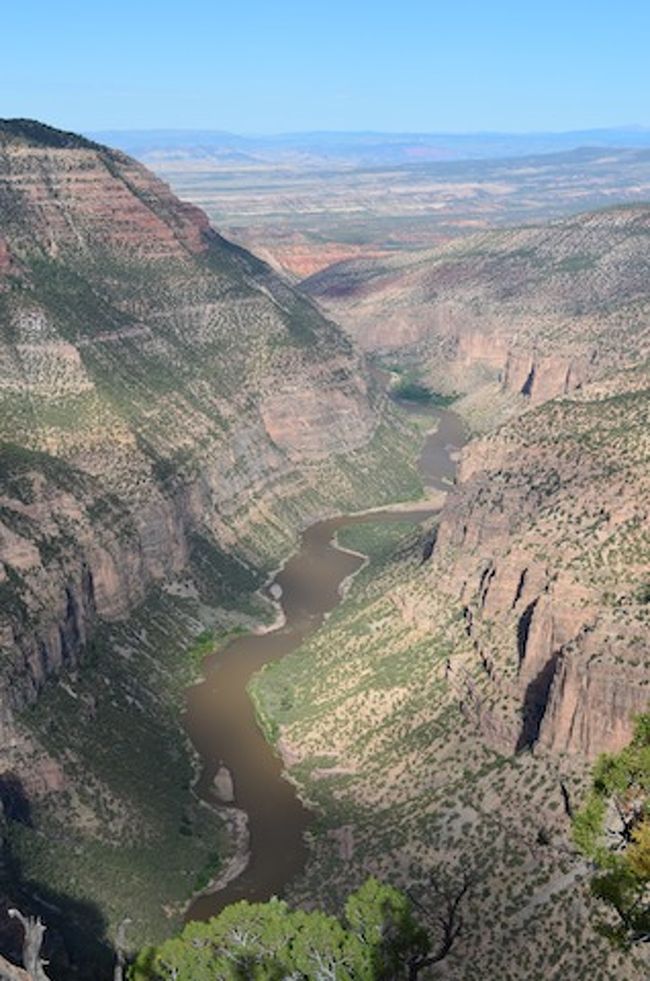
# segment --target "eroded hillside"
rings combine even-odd
[[[631,715],[645,710],[650,696],[650,653],[648,647],[650,542],[646,513],[650,494],[650,377],[645,366],[584,387],[570,399],[554,400],[471,445],[462,457],[459,488],[443,514],[437,545],[454,590],[462,601],[465,626],[482,667],[480,684],[468,687],[465,702],[474,711],[486,735],[509,752],[533,745],[593,759],[599,752],[618,750],[631,739]]]
[[[2,773],[6,870],[71,922],[94,923],[93,940],[103,940],[126,911],[134,918],[134,942],[161,936],[177,923],[188,896],[207,882],[229,849],[229,838],[192,795],[193,760],[178,723],[179,695],[215,638],[268,614],[254,588],[314,516],[417,495],[415,429],[396,419],[350,340],[314,306],[253,257],[217,236],[202,213],[180,202],[139,164],[96,144],[28,122],[0,124],[0,438],[0,537]],[[290,891],[302,904],[334,903],[371,872],[427,898],[431,873],[453,880],[472,871],[465,930],[445,967],[449,977],[640,979],[645,969],[635,957],[610,951],[593,930],[594,909],[582,881],[587,871],[569,839],[570,815],[580,798],[589,758],[624,744],[649,696],[648,405],[650,208],[602,211],[542,227],[482,234],[419,256],[340,264],[304,284],[366,347],[442,391],[466,393],[456,406],[480,437],[469,443],[424,559],[421,539],[400,524],[348,528],[343,543],[372,557],[323,629],[252,683],[260,715],[302,792],[318,807],[306,870]]]
[[[69,894],[100,900],[111,925],[137,880],[144,901],[131,914],[159,930],[214,862],[216,829],[190,798],[191,760],[178,724],[178,696],[195,666],[177,656],[203,628],[229,629],[261,610],[250,598],[269,564],[287,551],[301,525],[325,512],[418,493],[419,483],[410,461],[413,435],[393,418],[382,395],[368,382],[361,359],[341,331],[251,255],[220,238],[201,211],[177,200],[163,183],[123,154],[30,121],[0,122],[0,532],[2,769],[11,787],[21,783],[30,805],[30,821],[9,821],[25,874]],[[162,887],[153,859],[175,849],[167,877]],[[48,676],[60,674],[61,685],[43,687]],[[44,831],[57,846],[43,848]]]
[[[438,390],[472,395],[464,407],[475,426],[491,422],[508,412],[566,394],[614,369],[643,363],[650,347],[648,280],[650,269],[650,207],[632,206],[585,214],[547,225],[484,233],[455,241],[437,250],[386,259],[341,263],[303,282],[303,289],[334,315],[367,350],[384,353],[415,369]]]
[[[582,797],[588,763],[599,751],[618,749],[630,739],[633,713],[646,710],[650,699],[648,502],[650,471],[648,432],[650,393],[647,367],[584,387],[572,396],[548,402],[471,444],[462,453],[458,482],[441,515],[432,556],[423,562],[423,536],[384,527],[346,529],[344,543],[370,554],[371,560],[325,628],[301,650],[266,670],[255,684],[256,699],[294,780],[320,812],[306,873],[292,888],[295,899],[326,901],[371,873],[409,888],[426,906],[432,891],[430,877],[453,883],[469,872],[474,882],[465,910],[465,929],[444,967],[444,977],[548,978],[553,977],[642,978],[648,973],[641,953],[614,953],[593,926],[604,910],[595,907],[585,883],[587,867],[571,840],[570,817]]]

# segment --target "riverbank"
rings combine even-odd
[[[190,905],[188,919],[211,917],[237,899],[264,900],[282,892],[287,882],[301,871],[306,857],[305,834],[313,820],[313,812],[300,799],[292,782],[286,779],[285,764],[272,744],[278,733],[264,732],[260,710],[248,694],[250,679],[266,665],[285,657],[312,636],[339,604],[354,576],[367,565],[367,557],[357,550],[337,545],[337,535],[342,529],[366,522],[392,523],[410,521],[415,524],[442,507],[453,476],[453,455],[462,428],[446,410],[440,412],[424,443],[422,473],[428,487],[427,496],[418,502],[398,502],[316,522],[303,532],[297,552],[289,557],[263,589],[264,598],[274,604],[277,612],[273,621],[228,641],[204,660],[201,680],[187,691],[184,725],[201,762],[201,771],[195,789],[199,797],[228,819],[243,811],[248,821],[247,841],[238,826],[235,846],[226,866]],[[214,777],[224,765],[232,775],[234,798],[230,806],[215,800]]]

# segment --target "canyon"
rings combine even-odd
[[[301,287],[342,323],[366,351],[399,354],[401,363],[412,362],[436,390],[474,395],[478,403],[483,386],[489,395],[522,396],[528,406],[568,394],[611,370],[642,364],[648,357],[647,284],[650,214],[646,205],[602,210],[543,225],[485,232],[453,241],[440,248],[380,260],[346,261],[304,280]]]
[[[642,978],[648,973],[643,953],[619,957],[593,927],[600,914],[586,884],[588,866],[571,841],[571,817],[583,799],[589,760],[628,744],[635,715],[648,709],[650,669],[648,642],[648,368],[636,368],[586,385],[570,397],[548,401],[471,440],[460,456],[458,479],[429,535],[423,561],[423,535],[405,531],[387,549],[382,529],[348,529],[342,543],[371,556],[369,568],[360,574],[339,609],[316,636],[253,681],[253,694],[293,781],[319,815],[304,871],[288,885],[291,901],[306,905],[318,891],[335,906],[347,887],[369,874],[398,883],[424,905],[436,884],[472,876],[476,882],[464,915],[482,928],[465,932],[444,964],[445,976],[461,980],[474,971],[489,977],[584,976]]]
[[[456,492],[451,496],[441,522],[437,547],[445,555],[443,579],[462,606],[467,630],[484,670],[482,680],[465,693],[466,705],[499,747],[508,753],[532,744],[591,757],[620,748],[631,736],[631,718],[648,704],[644,593],[647,578],[646,517],[648,495],[647,442],[649,327],[648,293],[650,208],[631,206],[590,213],[544,226],[486,233],[414,257],[344,262],[305,281],[303,286],[371,352],[440,391],[463,393],[454,406],[478,435],[462,455]]]
[[[295,282],[344,260],[405,256],[415,259],[421,250],[436,248],[453,239],[497,227],[530,225],[619,203],[645,203],[650,185],[650,161],[647,132],[505,136],[484,134],[471,137],[371,134],[306,134],[267,139],[192,132],[111,133],[102,139],[127,151],[168,181],[180,197],[201,207],[228,238],[253,251]]]
[[[317,472],[323,459],[362,450],[370,443],[387,408],[380,394],[369,387],[359,358],[343,334],[259,262],[213,233],[203,213],[174,199],[167,188],[133,161],[79,138],[19,122],[2,128],[3,279],[2,284],[2,436],[5,446],[2,560],[21,580],[4,573],[3,586],[15,606],[24,606],[29,629],[12,638],[23,650],[15,665],[24,678],[3,701],[29,698],[49,668],[78,653],[94,615],[110,621],[127,615],[153,583],[179,575],[201,550],[219,560],[220,548],[238,545],[236,563],[252,565],[291,540],[292,520],[283,516],[302,495],[313,498],[306,515],[319,509]],[[339,494],[354,499],[353,479],[342,473]],[[65,526],[76,530],[66,551]],[[37,532],[48,544],[40,549],[32,541]]]
[[[649,472],[650,208],[636,203],[519,228],[494,228],[409,252],[344,250],[323,270],[300,260],[289,279],[215,231],[204,213],[123,152],[29,121],[0,121],[0,798],[4,809],[3,897],[24,896],[57,910],[54,937],[68,959],[68,976],[101,976],[117,923],[128,908],[136,944],[158,940],[179,925],[189,899],[234,858],[229,825],[194,794],[197,760],[180,725],[184,692],[213,650],[243,649],[240,632],[271,625],[276,611],[263,586],[306,528],[324,518],[423,498],[417,459],[427,430],[446,459],[423,478],[432,508],[424,527],[367,519],[339,528],[339,544],[368,558],[327,620],[249,683],[258,720],[314,820],[285,891],[299,904],[336,903],[370,872],[414,891],[424,902],[432,869],[451,878],[472,867],[478,880],[470,912],[486,929],[464,938],[445,969],[448,978],[537,976],[643,977],[644,965],[609,949],[593,930],[594,907],[568,829],[592,759],[627,743],[634,715],[649,705]],[[395,389],[405,377],[453,400],[453,418],[433,411],[426,399],[406,412],[385,389],[386,372]],[[65,919],[94,924],[93,949],[79,953],[65,931]],[[450,468],[448,456],[461,420],[471,439]],[[220,773],[221,757],[214,755],[206,782]]]
[[[155,936],[178,920],[193,884],[230,847],[224,828],[191,794],[193,757],[178,723],[180,695],[197,668],[187,651],[207,631],[219,635],[273,614],[255,590],[308,521],[332,512],[418,494],[420,485],[410,448],[418,441],[365,371],[361,357],[340,330],[261,262],[214,233],[202,212],[175,199],[167,187],[133,160],[84,139],[25,120],[0,125],[0,202],[3,246],[0,362],[2,673],[1,690],[2,770],[7,787],[19,784],[30,801],[30,821],[10,822],[11,852],[41,893],[57,890],[81,901],[90,892],[114,918],[139,889],[144,897],[134,906],[134,936]],[[162,903],[154,898],[162,886],[156,858],[166,849],[169,874]],[[42,849],[43,827],[57,849]],[[97,862],[106,870],[97,882]]]

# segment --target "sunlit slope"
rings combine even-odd
[[[31,121],[0,121],[0,718],[2,770],[14,774],[31,804],[31,825],[8,821],[12,848],[33,888],[60,906],[88,898],[97,904],[110,930],[128,908],[137,943],[177,923],[184,901],[231,847],[217,820],[192,800],[192,761],[178,721],[181,690],[197,669],[198,657],[186,656],[194,638],[208,627],[217,635],[264,612],[251,593],[294,542],[297,531],[317,515],[420,493],[413,461],[416,435],[395,420],[383,396],[368,379],[362,359],[339,329],[254,257],[219,237],[201,211],[178,200],[162,182],[124,154]],[[92,923],[84,921],[89,942],[96,940]]]
[[[588,869],[571,841],[570,815],[580,802],[590,761],[600,751],[618,749],[629,741],[634,714],[647,709],[649,698],[650,543],[647,520],[650,472],[648,371],[643,367],[586,387],[573,397],[547,403],[468,446],[462,453],[458,484],[442,512],[432,557],[423,562],[423,537],[385,526],[346,529],[342,542],[372,556],[342,605],[309,644],[265,671],[253,686],[260,713],[292,776],[320,813],[305,876],[292,887],[296,898],[326,902],[371,873],[406,886],[426,905],[432,876],[453,881],[469,870],[476,878],[465,916],[466,928],[445,967],[445,976],[523,978],[555,975],[640,978],[647,974],[636,958],[612,952],[593,928],[598,911],[582,881]]]
[[[125,155],[34,123],[13,120],[0,125],[0,405],[0,439],[62,460],[97,481],[98,493],[113,493],[130,514],[135,538],[135,577],[128,590],[141,594],[147,583],[179,572],[187,563],[193,535],[256,562],[286,547],[296,526],[321,508],[353,504],[360,496],[359,468],[370,495],[389,496],[414,487],[412,475],[378,467],[383,450],[367,450],[382,426],[384,411],[379,394],[370,390],[358,356],[340,331],[253,257],[218,237],[200,211],[175,199],[166,186]],[[89,574],[94,581],[121,575],[104,549],[100,557],[89,556]],[[134,597],[118,601],[103,592],[96,596],[99,614],[123,615]],[[355,452],[362,454],[354,468],[342,459]]]
[[[435,388],[473,395],[465,407],[468,414],[495,418],[495,406],[505,401],[520,408],[571,392],[615,368],[632,367],[643,361],[650,348],[650,207],[631,206],[588,213],[550,224],[475,234],[432,251],[423,251],[386,259],[342,263],[304,281],[303,289],[329,311],[370,351],[381,352],[420,372]]]

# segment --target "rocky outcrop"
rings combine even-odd
[[[80,582],[69,582],[65,587],[60,607],[51,611],[49,624],[45,624],[35,635],[30,633],[24,637],[18,634],[14,638],[23,655],[22,675],[12,678],[7,690],[7,700],[13,709],[19,709],[34,698],[49,675],[76,664],[85,648],[88,635],[94,625],[96,614],[92,584],[92,577],[88,569],[83,569]]]
[[[367,382],[362,360],[340,331],[260,261],[218,236],[200,210],[177,200],[169,188],[134,160],[91,141],[25,120],[0,121],[0,444],[7,443],[0,483],[0,587],[6,600],[0,621],[3,656],[3,717],[36,696],[47,674],[77,661],[97,623],[128,617],[154,584],[199,574],[228,561],[232,567],[260,564],[288,545],[298,525],[342,495],[354,498],[353,477],[329,462],[335,454],[366,450],[386,405]],[[319,483],[319,468],[327,463],[336,492]]]
[[[296,281],[304,279],[336,263],[356,257],[378,257],[391,253],[388,249],[350,243],[324,241],[320,238],[316,239],[302,232],[274,228],[268,222],[262,225],[230,226],[223,229],[228,238],[249,249],[256,255],[269,263],[272,267]],[[160,172],[160,161],[157,160],[153,168]]]
[[[617,752],[629,742],[632,732],[631,720],[638,714],[647,711],[650,703],[647,669],[643,662],[647,652],[634,643],[632,631],[626,631],[628,645],[627,658],[622,662],[620,651],[624,649],[619,637],[613,637],[603,624],[597,630],[584,634],[559,656],[539,730],[539,746],[553,752],[580,753],[592,759],[599,751]],[[636,646],[638,659],[631,653]]]
[[[619,749],[631,736],[633,715],[647,708],[650,698],[647,680],[650,658],[645,632],[650,612],[644,598],[650,558],[642,529],[650,479],[644,447],[650,401],[638,375],[648,375],[643,369],[611,378],[610,386],[586,387],[577,398],[548,404],[468,446],[461,459],[458,487],[445,506],[429,573],[439,588],[449,592],[463,612],[465,632],[474,655],[473,668],[456,671],[451,662],[450,679],[467,714],[474,719],[490,742],[506,753],[528,748],[593,757],[602,751]]]
[[[517,350],[510,350],[503,370],[503,387],[505,391],[525,396],[533,404],[538,404],[559,396],[564,396],[588,382],[593,371],[593,360],[586,356],[576,358],[551,355],[538,356],[536,352],[520,354]]]
[[[177,200],[166,186],[133,160],[90,141],[23,120],[0,122],[0,801],[4,774],[20,780],[34,817],[21,858],[25,879],[49,893],[53,906],[70,895],[89,897],[64,919],[87,937],[117,909],[130,911],[135,945],[179,920],[183,898],[231,829],[237,855],[224,865],[226,879],[240,873],[248,858],[246,815],[228,806],[208,815],[192,792],[195,762],[179,720],[179,693],[196,669],[185,654],[193,638],[207,629],[220,632],[251,621],[260,605],[253,593],[278,555],[288,553],[300,528],[318,516],[392,499],[414,488],[414,431],[399,422],[346,335],[253,255],[221,238],[200,211]],[[137,841],[138,860],[117,877],[96,875],[98,848],[115,869]],[[164,884],[157,864],[170,843],[175,856]],[[233,792],[222,780],[223,797]]]
[[[371,417],[360,414],[358,410],[358,399],[365,394],[360,383],[354,392],[334,391],[329,399],[323,401],[317,385],[301,385],[289,390],[280,391],[264,399],[261,405],[261,413],[267,433],[276,445],[288,452],[290,458],[297,459],[325,457],[334,453],[357,449],[368,441],[370,434]]]
[[[614,369],[641,363],[650,351],[647,286],[650,258],[647,230],[650,225],[650,208],[640,206],[586,214],[544,226],[487,232],[452,241],[434,250],[370,260],[349,260],[308,278],[301,285],[307,294],[315,298],[370,351],[389,353],[419,370],[437,390],[473,394],[497,384],[511,400],[521,395],[522,407],[540,404],[550,398],[565,396]]]
[[[31,250],[37,242],[47,256],[55,258],[71,246],[83,249],[104,248],[126,250],[147,259],[181,258],[188,253],[199,254],[207,250],[205,234],[209,229],[208,218],[195,206],[178,201],[167,186],[130,157],[71,134],[63,141],[56,130],[30,121],[10,120],[0,124],[0,165],[4,200],[8,203],[3,209],[3,230],[18,253]],[[20,208],[13,212],[8,205],[11,200],[20,202]]]
[[[124,618],[142,598],[157,569],[150,565],[128,508],[106,501],[96,480],[39,454],[1,449],[0,456],[2,475],[0,479],[0,589],[4,590],[0,642],[6,654],[0,684],[4,726],[9,726],[13,713],[33,701],[49,674],[73,667],[79,662],[98,619]]]

